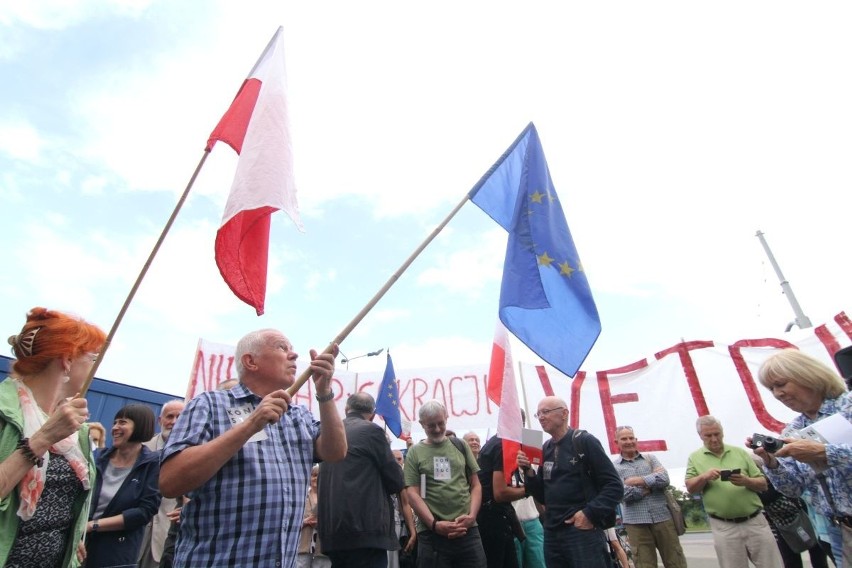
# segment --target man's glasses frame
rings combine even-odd
[[[559,410],[563,410],[567,407],[557,407],[549,409],[544,409],[536,412],[534,415],[535,418],[539,419],[544,416],[552,412]]]

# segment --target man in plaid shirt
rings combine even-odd
[[[669,484],[668,472],[654,455],[647,453],[639,453],[638,442],[631,427],[623,426],[616,429],[616,439],[620,454],[614,461],[617,470],[625,485],[623,505],[623,520],[637,568],[657,568],[657,551],[659,549],[665,568],[686,568],[687,564],[669,511],[666,504],[665,491]]]
[[[288,339],[279,331],[267,329],[249,333],[237,345],[235,356],[239,384],[228,390],[202,393],[189,402],[174,428],[163,452],[160,479],[160,492],[170,497],[186,494],[191,499],[183,509],[175,556],[175,567],[294,567],[312,462],[343,460],[347,447],[343,425],[334,403],[330,383],[334,368],[334,354],[318,354],[312,349],[310,368],[319,405],[322,428],[306,407],[291,405],[291,397],[285,391],[295,380],[297,355]]]

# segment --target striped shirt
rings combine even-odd
[[[191,500],[183,507],[175,560],[176,567],[270,567],[291,568],[295,566],[305,501],[314,454],[314,442],[319,434],[319,423],[304,406],[290,406],[279,422],[263,428],[266,439],[248,442],[207,482],[189,494]],[[190,401],[180,416],[163,451],[163,461],[186,448],[206,443],[222,434],[260,403],[261,399],[241,384],[227,391],[204,392]]]
[[[764,467],[765,473],[776,489],[787,496],[796,497],[806,491],[810,491],[810,500],[818,512],[829,517],[835,514],[842,516],[852,515],[852,444],[825,444],[828,467],[824,472],[827,486],[834,502],[834,511],[826,498],[815,471],[808,465],[788,457],[778,458],[779,467],[775,470]],[[782,437],[787,437],[817,421],[839,413],[852,423],[852,394],[845,392],[837,398],[824,400],[818,412],[817,420],[813,420],[802,414],[793,419],[782,432]]]
[[[629,460],[620,455],[614,459],[615,467],[623,481],[630,477],[642,477],[651,493],[647,495],[643,494],[643,487],[625,485],[625,490],[623,504],[623,524],[653,524],[670,520],[671,516],[666,505],[665,490],[669,484],[669,477],[666,469],[654,474],[654,470],[662,467],[658,459],[651,454],[644,455],[640,453],[633,460]]]

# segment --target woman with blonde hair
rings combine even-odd
[[[86,400],[78,395],[107,336],[101,329],[79,318],[61,312],[35,307],[27,315],[27,320],[21,331],[8,339],[16,358],[10,376],[0,384],[0,565],[10,567],[63,567],[79,565],[78,548],[86,525],[91,488],[95,478],[95,470],[86,421],[89,415]]]
[[[104,426],[99,422],[91,422],[88,424],[89,430],[89,435],[92,442],[92,448],[93,450],[105,448],[106,434]]]
[[[839,413],[848,422],[852,423],[852,400],[844,382],[836,372],[818,360],[795,349],[785,349],[769,357],[761,366],[758,374],[761,384],[771,391],[773,396],[789,408],[801,413],[782,430],[783,446],[774,453],[768,452],[762,447],[755,448],[755,453],[764,460],[767,477],[780,492],[791,497],[798,497],[807,492],[816,511],[832,521],[829,531],[834,556],[839,565],[852,566],[852,446],[848,443],[823,443],[813,439],[802,439],[795,435],[797,431]],[[847,564],[840,564],[841,555]]]

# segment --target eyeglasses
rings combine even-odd
[[[535,413],[535,418],[539,419],[544,416],[554,411],[561,410],[565,409],[565,407],[555,407],[557,408],[547,409],[541,410]]]

